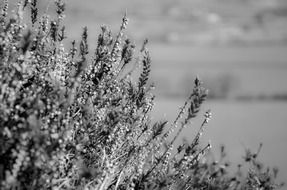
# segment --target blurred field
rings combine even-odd
[[[200,47],[177,45],[152,45],[151,52],[153,60],[153,76],[155,81],[158,81],[159,94],[169,93],[176,95],[185,93],[185,97],[190,90],[193,79],[198,76],[202,79],[212,95],[217,96],[225,96],[231,98],[239,98],[243,96],[252,96],[259,97],[265,95],[287,94],[287,87],[285,83],[287,80],[287,53],[287,46],[260,46],[238,47],[234,46],[214,47],[208,47],[206,46]]]
[[[127,11],[130,22],[126,34],[133,39],[139,48],[144,38],[148,38],[153,62],[153,79],[156,83],[158,96],[186,96],[190,88],[189,85],[196,75],[203,79],[213,98],[253,98],[275,96],[287,96],[287,86],[283,84],[287,81],[287,30],[287,3],[283,0],[270,1],[266,0],[255,1],[251,0],[208,0],[204,1],[198,0],[185,1],[159,0],[155,2],[151,0],[142,1],[138,0],[127,0],[123,1],[109,0],[105,1],[93,0],[78,1],[70,0],[67,6],[67,16],[66,20],[68,35],[71,39],[79,39],[83,26],[89,26],[90,48],[96,47],[96,39],[100,30],[99,26],[106,23],[113,31],[117,32],[123,15]],[[44,7],[49,2],[42,2]],[[51,6],[49,10],[53,11]]]
[[[206,110],[211,109],[213,116],[208,126],[203,135],[202,143],[205,145],[209,141],[212,143],[214,156],[218,156],[220,145],[225,144],[228,151],[228,157],[231,161],[234,168],[235,166],[243,161],[243,156],[245,152],[245,148],[251,148],[252,151],[256,151],[260,143],[263,142],[263,147],[260,154],[260,160],[272,167],[277,166],[280,170],[279,180],[287,182],[287,167],[286,163],[287,159],[286,151],[287,139],[286,127],[287,119],[286,115],[287,107],[287,102],[245,102],[223,101],[207,101],[204,105],[199,117],[194,120],[191,126],[186,129],[180,136],[190,140],[194,137],[203,119],[203,114]],[[169,120],[171,123],[178,113],[179,109],[184,103],[184,99],[157,99],[153,113],[153,120]]]

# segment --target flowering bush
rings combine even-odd
[[[181,132],[198,113],[201,105],[206,98],[207,92],[197,78],[194,82],[194,88],[174,122],[169,124],[168,121],[152,123],[149,114],[153,107],[152,85],[148,84],[151,62],[146,40],[139,52],[139,56],[135,57],[135,46],[124,35],[128,20],[124,17],[118,34],[114,37],[108,27],[102,26],[94,56],[89,56],[87,28],[84,28],[80,43],[73,41],[68,51],[64,48],[65,28],[62,24],[65,3],[61,0],[55,0],[56,15],[54,19],[47,15],[38,16],[37,0],[19,2],[14,15],[8,16],[8,1],[4,0],[0,20],[0,145],[0,189],[7,189],[116,189],[120,190],[127,189],[273,189],[280,187],[273,182],[278,171],[265,170],[257,160],[257,155],[248,151],[245,159],[251,168],[245,176],[240,169],[233,176],[227,172],[228,162],[208,161],[206,153],[210,148],[210,144],[202,147],[198,144],[200,137],[211,116],[208,110],[197,134],[191,143],[184,143],[173,150],[174,145]],[[142,70],[137,82],[133,82],[134,70],[128,66],[133,63],[139,66]],[[30,23],[23,20],[23,11],[30,11]],[[225,155],[224,148],[222,148],[222,159]]]

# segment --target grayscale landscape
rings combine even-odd
[[[199,77],[203,81],[203,85],[209,90],[209,97],[204,104],[199,116],[181,135],[182,138],[191,139],[195,134],[206,110],[210,109],[212,113],[212,118],[203,134],[203,144],[211,142],[213,149],[212,156],[217,157],[221,145],[224,144],[234,168],[237,164],[242,162],[242,156],[247,148],[256,151],[260,143],[264,144],[259,156],[263,162],[270,166],[277,166],[279,170],[279,181],[287,182],[287,30],[287,0],[281,0],[150,0],[127,0],[123,1],[113,0],[66,0],[68,1],[65,21],[68,39],[75,39],[79,40],[84,26],[88,27],[90,54],[92,55],[97,43],[97,37],[100,32],[100,25],[105,24],[115,32],[119,30],[121,19],[126,12],[129,19],[127,30],[127,36],[134,40],[138,50],[146,37],[149,41],[148,48],[150,52],[152,62],[151,69],[151,80],[155,86],[155,103],[152,120],[166,120],[173,121],[192,89],[195,77]],[[42,12],[46,9],[50,1],[39,1]],[[47,12],[53,12],[49,8]],[[69,47],[68,43],[64,45]]]

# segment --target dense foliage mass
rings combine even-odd
[[[257,160],[257,155],[247,151],[245,159],[251,168],[246,175],[239,168],[235,175],[228,173],[228,162],[224,162],[225,152],[222,147],[221,155],[222,159],[218,162],[207,159],[206,152],[211,148],[210,144],[202,147],[198,144],[200,137],[211,116],[208,110],[198,132],[190,143],[186,142],[173,150],[175,142],[181,132],[197,114],[207,95],[199,80],[195,79],[193,90],[173,123],[161,122],[152,123],[149,114],[153,106],[152,86],[148,82],[150,72],[151,60],[145,41],[139,52],[139,56],[135,57],[135,45],[123,36],[128,20],[124,17],[118,34],[114,37],[107,27],[103,26],[93,55],[89,54],[87,28],[84,28],[81,41],[77,43],[73,40],[68,51],[64,48],[65,28],[62,24],[65,3],[60,0],[55,1],[56,17],[52,18],[46,14],[40,15],[36,0],[19,2],[16,11],[8,17],[8,1],[4,0],[0,20],[0,185],[0,189],[38,189],[116,189],[120,190],[129,189],[275,189],[279,187],[274,182],[277,172],[264,168]],[[142,70],[137,81],[133,83],[134,69],[129,70],[132,63]],[[30,21],[26,22],[22,17],[24,11],[29,11]]]

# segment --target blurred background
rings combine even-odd
[[[148,38],[150,42],[148,46],[152,57],[152,80],[155,84],[156,103],[153,116],[154,120],[168,119],[170,121],[175,118],[181,106],[192,89],[194,79],[197,75],[209,90],[209,98],[203,107],[203,111],[211,109],[213,118],[204,134],[202,143],[212,142],[215,159],[220,146],[224,143],[229,154],[228,158],[235,164],[241,162],[246,148],[256,151],[260,142],[264,144],[259,158],[269,166],[277,166],[279,170],[279,180],[287,182],[287,50],[287,0],[127,0],[123,1],[115,0],[67,0],[67,7],[65,23],[68,37],[72,39],[80,39],[83,26],[88,26],[90,47],[92,48],[96,46],[97,37],[100,31],[100,25],[104,24],[110,27],[115,34],[118,30],[123,16],[126,11],[130,20],[128,27],[127,34],[140,48],[144,39]],[[181,136],[191,140],[199,127],[199,123],[203,120],[203,113],[185,133]],[[49,2],[43,0],[39,3],[46,7]],[[48,12],[53,12],[52,5]]]

